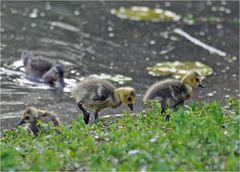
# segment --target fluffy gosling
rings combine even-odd
[[[40,131],[40,127],[38,123],[38,120],[44,123],[52,122],[54,126],[59,126],[59,121],[54,114],[44,111],[37,109],[33,107],[27,107],[22,113],[22,117],[20,121],[17,124],[17,125],[28,124],[27,128],[28,128],[36,137],[39,131]]]
[[[98,119],[98,113],[103,109],[108,107],[115,108],[119,107],[122,103],[129,106],[130,109],[133,110],[133,105],[135,101],[136,94],[134,89],[130,87],[125,87],[115,88],[112,84],[107,81],[99,79],[87,79],[77,84],[72,90],[72,95],[75,99],[80,110],[83,112],[85,124],[89,123],[90,114],[89,113],[85,108],[91,109],[95,111],[94,116],[95,114],[95,119]]]
[[[190,99],[193,93],[193,88],[201,87],[203,88],[201,75],[197,72],[193,71],[188,73],[180,80],[174,79],[168,79],[164,80],[152,85],[147,91],[143,99],[144,101],[149,100],[156,99],[160,101],[163,113],[167,108],[174,108],[174,109],[179,105],[183,105],[185,100]]]
[[[43,57],[35,56],[29,51],[27,50],[23,50],[21,56],[21,58],[23,62],[26,74],[28,79],[33,81],[36,82],[41,82],[51,84],[49,85],[54,86],[57,81],[59,84],[59,88],[63,89],[64,85],[64,72],[63,65],[59,64],[54,64],[47,59]]]

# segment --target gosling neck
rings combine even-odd
[[[37,111],[36,120],[42,119],[41,118],[43,115],[44,117],[45,111],[41,110],[40,110]]]
[[[188,77],[183,77],[180,82],[180,84],[184,86],[186,90],[186,93],[191,97],[193,93],[193,88],[190,82],[189,81]]]
[[[121,105],[122,103],[121,98],[119,93],[121,89],[117,88],[119,89],[115,89],[113,92],[113,94],[112,94],[110,103],[112,107],[117,107]]]
[[[187,86],[189,88],[193,89],[191,82],[189,80],[188,76],[186,76],[182,78],[180,82],[180,84]]]

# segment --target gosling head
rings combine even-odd
[[[22,116],[21,120],[17,123],[17,125],[21,125],[27,123],[32,123],[36,121],[38,113],[38,110],[36,108],[32,107],[28,107],[22,112]]]
[[[117,89],[118,94],[121,102],[126,105],[128,105],[128,106],[133,112],[133,105],[135,101],[136,97],[135,89],[130,87],[121,87]]]
[[[201,75],[197,72],[196,71],[192,71],[188,73],[182,78],[181,83],[184,84],[190,85],[192,88],[196,88],[199,87],[204,88],[204,86],[202,84],[202,79]]]
[[[33,54],[29,51],[25,49],[26,50],[23,50],[21,54],[21,58],[23,62],[24,66],[28,63],[28,61],[32,56],[33,58]]]
[[[58,98],[61,102],[63,95],[63,90],[65,86],[64,79],[64,70],[63,65],[58,64],[54,66],[42,77],[44,81],[50,83],[51,85],[55,83],[58,85]]]

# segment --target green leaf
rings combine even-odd
[[[173,12],[172,12],[168,10],[159,9],[161,8],[152,9],[148,7],[140,6],[134,6],[130,7],[121,7],[118,9],[112,9],[111,12],[113,14],[120,18],[125,19],[133,20],[138,21],[146,21],[163,22],[174,22],[178,21],[181,17]]]
[[[147,67],[147,71],[148,70],[150,75],[157,76],[172,76],[176,78],[181,78],[187,73],[191,71],[196,71],[204,77],[208,75],[211,75],[213,71],[211,67],[198,61],[182,61],[184,62],[176,61],[169,61],[171,62],[166,62],[158,63],[155,65],[151,67]]]

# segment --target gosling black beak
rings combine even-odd
[[[132,112],[133,110],[133,104],[128,104],[128,106],[131,110]]]
[[[19,120],[21,121],[18,121],[17,125],[21,125],[25,123],[23,119]]]
[[[198,87],[204,88],[205,86],[203,84],[199,84]]]

